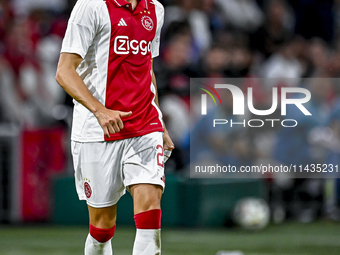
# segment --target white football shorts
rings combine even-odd
[[[110,142],[89,142],[85,143],[72,141],[72,153],[75,172],[75,180],[77,193],[80,200],[86,200],[87,204],[95,208],[101,208],[111,206],[117,203],[121,196],[125,194],[127,187],[134,184],[151,184],[160,185],[164,190],[165,184],[164,167],[163,132],[154,132],[143,136]]]

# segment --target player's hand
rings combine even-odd
[[[164,163],[170,158],[172,150],[175,148],[174,144],[171,139],[166,129],[164,131],[163,140],[164,156]]]
[[[95,115],[104,132],[104,135],[108,138],[110,138],[110,134],[114,134],[119,132],[125,127],[121,118],[128,117],[133,113],[131,112],[126,112],[111,110],[105,108],[104,110],[98,111]]]
[[[171,151],[175,148],[174,144],[171,139],[167,130],[165,128],[163,136],[163,146],[164,150],[168,150]]]

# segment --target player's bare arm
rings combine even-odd
[[[163,122],[164,131],[163,140],[163,144],[164,150],[168,150],[171,151],[175,148],[174,144],[171,139],[169,134],[164,123]],[[152,82],[155,87],[156,94],[155,98],[155,102],[158,107],[160,108],[159,105],[158,97],[158,93],[156,79],[153,69],[153,59],[152,61]]]
[[[126,112],[111,110],[108,109],[94,97],[86,86],[81,78],[76,71],[77,68],[82,61],[82,58],[78,54],[68,53],[61,53],[59,61],[57,71],[56,79],[60,86],[72,97],[77,101],[83,105],[93,113],[96,117],[98,121],[104,132],[104,135],[109,138],[110,134],[118,133],[124,126],[122,118],[131,116],[132,112]]]

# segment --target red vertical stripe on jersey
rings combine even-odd
[[[124,128],[120,133],[112,134],[110,138],[104,140],[118,140],[138,136],[157,131],[163,131],[162,123],[159,118],[159,114],[157,110],[152,104],[155,95],[151,90],[152,79],[151,72],[151,43],[155,36],[157,25],[157,21],[155,5],[150,4],[150,0],[144,1],[139,1],[137,7],[133,12],[125,5],[119,6],[113,1],[108,0],[106,3],[109,13],[111,22],[111,33],[106,94],[105,106],[109,109],[127,112],[132,111],[132,116],[123,119],[124,123]],[[121,4],[122,0],[118,2]]]

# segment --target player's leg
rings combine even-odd
[[[161,209],[160,204],[163,191],[163,187],[159,185],[147,184],[136,184],[130,186],[130,191],[133,198],[134,208],[134,214],[136,215],[143,212],[150,210],[157,210]]]
[[[112,255],[111,239],[114,235],[116,218],[116,205],[121,196],[125,193],[125,188],[123,183],[121,163],[120,159],[122,154],[122,142],[108,143],[102,143],[73,143],[72,151],[75,169],[76,186],[78,195],[81,200],[86,200],[88,206],[90,221],[90,229],[86,240],[85,249],[85,255]]]
[[[85,255],[112,255],[112,251],[111,240],[114,235],[116,224],[116,218],[117,206],[115,205],[109,207],[101,208],[95,208],[88,205],[89,214],[90,222],[90,228],[89,233],[86,240],[85,247]]]
[[[132,195],[134,203],[134,216],[137,229],[136,233],[136,237],[133,250],[133,255],[157,255],[161,253],[161,240],[160,236],[161,218],[161,209],[160,204],[161,198],[165,184],[164,179],[163,144],[163,134],[160,132],[155,132],[147,135],[131,139],[126,156],[123,169],[124,175],[124,183]]]
[[[139,184],[135,185],[131,185],[130,190],[133,198],[134,206],[134,217],[137,230],[133,249],[133,255],[152,255],[161,253],[161,210],[160,203],[163,190],[162,186],[147,184]]]

